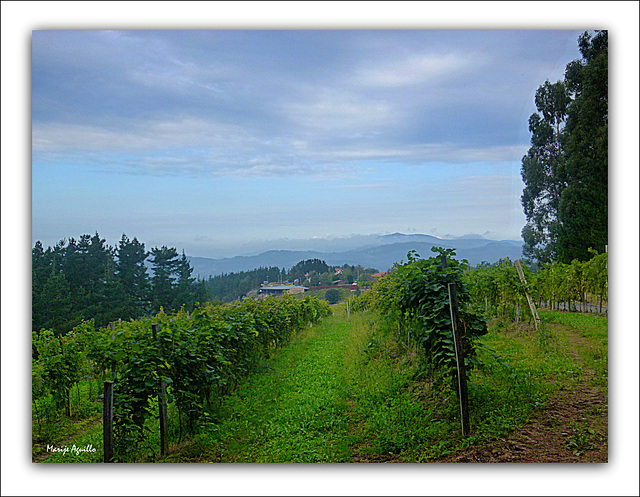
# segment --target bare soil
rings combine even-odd
[[[606,388],[593,385],[594,371],[585,367],[580,353],[589,348],[587,340],[579,335],[577,331],[556,324],[554,331],[566,337],[570,347],[569,352],[583,368],[583,375],[579,383],[561,388],[549,401],[543,410],[524,426],[507,437],[499,439],[479,447],[472,447],[464,451],[444,457],[436,462],[475,463],[608,463],[608,402]]]

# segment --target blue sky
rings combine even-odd
[[[2,368],[3,400],[2,416],[3,494],[30,495],[52,494],[87,495],[99,475],[92,470],[74,473],[72,485],[65,471],[42,473],[29,464],[29,397],[30,377],[28,332],[31,319],[31,243],[35,238],[47,243],[97,230],[115,244],[124,231],[151,246],[172,243],[197,256],[223,250],[220,237],[256,240],[308,235],[293,230],[302,224],[310,232],[342,234],[414,230],[438,235],[508,231],[507,237],[519,236],[520,152],[508,153],[509,144],[526,151],[535,89],[548,78],[560,77],[566,63],[577,56],[576,36],[537,38],[537,46],[491,40],[455,42],[445,37],[423,44],[405,32],[395,45],[380,39],[338,50],[334,39],[331,64],[318,63],[321,46],[289,42],[286,58],[264,57],[276,43],[238,43],[218,52],[217,63],[198,66],[213,45],[197,50],[161,41],[108,47],[86,39],[66,42],[67,50],[49,42],[38,70],[33,30],[168,29],[441,29],[560,30],[609,29],[611,114],[610,155],[610,223],[611,367],[611,461],[600,471],[573,473],[542,468],[534,480],[525,467],[507,472],[473,471],[472,477],[456,479],[458,493],[471,494],[484,487],[499,495],[511,495],[527,481],[527,491],[542,495],[569,494],[638,495],[638,374],[638,341],[637,326],[638,272],[627,270],[638,258],[638,94],[638,2],[581,2],[2,2],[2,129],[2,309]],[[234,468],[212,469],[220,493],[257,495],[271,488],[285,494],[408,494],[427,487],[435,494],[450,494],[450,472],[426,467],[422,471],[368,471],[365,479],[360,472],[320,468],[270,468],[240,479]],[[114,493],[185,493],[185,479],[140,467],[109,481]],[[421,51],[441,55],[438,80],[420,79],[420,63],[399,75],[391,70]],[[289,206],[300,218],[259,214],[257,210],[282,192],[282,185],[291,185]],[[466,66],[468,78],[444,54],[485,54],[484,71]],[[189,471],[189,489],[211,489],[211,472]],[[333,195],[333,212],[300,208],[321,196]],[[501,206],[491,227],[487,225],[486,200]],[[309,64],[296,78],[293,50]],[[371,207],[370,215],[358,215],[356,201]],[[299,170],[276,174],[277,167],[292,164]],[[368,109],[367,120],[354,121],[360,108]],[[35,134],[47,141],[31,149]],[[356,83],[368,79],[368,88],[356,91]],[[330,114],[331,103],[342,109],[343,114]],[[448,202],[448,209],[436,209],[439,200]],[[262,77],[241,77],[250,69]],[[212,161],[226,166],[210,171]],[[162,56],[173,55],[163,69]],[[395,203],[402,207],[383,216]],[[259,139],[265,129],[272,140]],[[375,203],[364,202],[371,191]],[[255,52],[238,55],[249,46]],[[172,132],[170,122],[184,132]],[[374,70],[388,68],[386,76]]]
[[[528,117],[535,109],[532,96],[544,80],[561,80],[566,64],[579,57],[577,39],[582,30],[178,30],[169,31],[35,30],[32,36],[32,238],[50,246],[61,239],[97,231],[114,245],[122,233],[139,238],[149,246],[172,244],[192,255],[217,257],[238,254],[241,246],[261,240],[342,237],[354,234],[415,232],[447,237],[476,233],[495,239],[518,239],[525,220],[520,203],[520,161],[529,146]]]

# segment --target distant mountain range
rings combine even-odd
[[[435,246],[456,249],[456,258],[468,260],[474,266],[484,261],[493,263],[505,257],[514,260],[522,257],[522,241],[492,240],[479,237],[464,237],[453,239],[442,239],[429,235],[396,233],[388,235],[372,235],[361,238],[365,245],[344,251],[326,252],[314,250],[270,250],[254,255],[247,255],[218,259],[199,257],[188,257],[191,266],[194,270],[193,276],[203,279],[225,273],[247,271],[262,267],[276,267],[289,269],[300,261],[315,258],[323,260],[330,265],[361,265],[366,268],[374,268],[380,271],[385,271],[392,267],[395,262],[406,261],[408,252],[414,249],[422,258],[429,258],[435,254],[430,249]]]

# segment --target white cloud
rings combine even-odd
[[[511,145],[483,147],[463,147],[452,144],[430,144],[419,148],[415,151],[415,155],[430,161],[455,162],[507,162],[520,161],[528,148],[526,145]]]
[[[523,145],[512,145],[483,147],[467,147],[452,143],[436,143],[416,145],[407,145],[399,148],[397,144],[389,147],[364,145],[359,143],[349,148],[328,149],[324,147],[314,151],[308,147],[307,152],[309,156],[317,160],[347,162],[354,162],[366,160],[380,160],[386,162],[400,161],[413,164],[420,163],[458,163],[481,162],[501,163],[506,162],[519,162],[529,146]]]
[[[160,63],[147,63],[128,72],[128,77],[135,83],[143,86],[182,93],[186,93],[198,88],[220,93],[224,92],[220,83],[234,74],[230,69],[220,66],[196,64],[175,59],[171,59]]]
[[[332,188],[343,189],[366,189],[379,188],[383,188],[387,189],[398,185],[396,182],[377,182],[379,183],[357,184],[348,184],[336,185]]]
[[[363,68],[357,71],[353,78],[353,83],[360,85],[382,87],[400,87],[437,82],[435,83],[443,84],[451,77],[478,65],[481,59],[476,55],[462,55],[450,53],[451,54],[415,54],[396,60],[391,60],[378,64],[374,67]]]
[[[390,125],[400,120],[402,116],[389,102],[382,99],[372,99],[342,90],[327,88],[311,91],[306,97],[295,101],[289,101],[282,104],[280,112],[284,118],[310,129],[334,132],[356,131],[383,126]]]
[[[350,149],[325,150],[316,152],[315,157],[320,158],[334,160],[353,160],[378,159],[393,159],[410,158],[412,154],[411,150],[404,148],[376,148],[368,146],[355,146]]]
[[[127,128],[112,129],[105,127],[59,123],[34,124],[32,128],[32,152],[90,151],[103,152],[144,150],[191,146],[204,146],[208,144],[245,142],[251,140],[242,128],[195,118],[177,118],[173,120],[162,120],[139,123],[134,123]]]
[[[445,163],[520,161],[528,146],[466,147],[451,143],[437,143],[400,146],[397,142],[382,143],[379,138],[363,135],[354,139],[344,128],[312,131],[298,130],[265,139],[244,128],[196,118],[185,117],[176,119],[131,124],[129,128],[113,129],[99,126],[68,124],[34,124],[32,134],[33,162],[77,161],[103,169],[140,174],[177,174],[231,176],[277,176],[350,177],[359,172],[370,172],[371,162],[422,165]],[[342,125],[363,126],[370,124],[352,108],[347,108],[341,119]],[[325,111],[329,108],[320,106],[312,109],[305,118],[310,120],[312,114]],[[340,137],[337,144],[330,140],[336,136]]]

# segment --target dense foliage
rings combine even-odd
[[[525,265],[523,269],[526,282],[520,280],[514,264],[508,258],[494,264],[483,264],[473,268],[451,257],[451,250],[434,249],[441,252],[440,256],[422,260],[412,253],[408,253],[408,262],[397,265],[375,284],[373,290],[365,293],[351,302],[352,311],[370,309],[379,311],[384,319],[421,345],[427,361],[438,369],[451,372],[455,364],[447,288],[447,283],[455,283],[466,340],[465,350],[466,362],[470,368],[478,365],[475,355],[474,342],[486,332],[485,320],[497,318],[511,322],[531,322],[532,318],[526,297],[527,292],[539,306],[583,311],[602,312],[608,289],[607,253],[590,252],[591,258],[587,261],[574,260],[571,264],[557,263],[544,265],[534,273]],[[447,256],[447,269],[443,270],[441,260],[443,254]]]
[[[52,408],[70,413],[70,389],[84,377],[114,379],[114,431],[116,442],[116,454],[119,460],[130,459],[145,436],[146,422],[157,415],[153,408],[162,379],[168,384],[169,401],[177,407],[180,429],[183,423],[190,432],[209,415],[205,408],[235,387],[239,381],[255,370],[260,359],[269,355],[270,351],[287,343],[297,332],[331,313],[326,302],[312,298],[286,295],[234,304],[197,306],[192,313],[183,310],[169,316],[161,310],[156,316],[95,329],[93,322],[83,323],[64,336],[56,337],[50,329],[33,334],[33,343],[39,355],[33,366],[34,402],[42,401],[47,396],[52,399]],[[152,325],[158,325],[159,330],[153,338]]]
[[[184,252],[180,256],[175,248],[164,246],[146,250],[145,245],[136,238],[131,239],[124,234],[116,247],[111,247],[97,233],[61,241],[53,247],[44,248],[38,240],[32,250],[32,330],[51,329],[57,335],[65,334],[84,321],[93,320],[98,327],[119,319],[126,321],[155,315],[162,309],[169,314],[183,307],[190,312],[199,302],[231,302],[242,299],[253,290],[257,291],[264,282],[297,282],[302,285],[333,285],[338,279],[348,283],[369,281],[377,269],[346,265],[333,267],[318,259],[303,260],[289,270],[272,267],[219,275],[202,281],[192,277],[193,270]]]
[[[175,248],[161,247],[147,252],[144,245],[135,238],[131,241],[124,233],[117,247],[110,247],[97,233],[93,236],[83,234],[78,240],[71,238],[46,249],[38,240],[32,250],[32,330],[51,329],[57,335],[66,333],[84,321],[93,320],[97,326],[105,326],[108,322],[120,319],[127,320],[155,314],[163,307],[167,312],[185,307],[190,310],[205,297],[203,284],[191,277],[192,270],[184,253],[179,257]],[[150,254],[151,276],[147,270],[146,261]]]
[[[496,317],[518,322],[522,319],[531,319],[530,311],[528,307],[525,292],[530,291],[536,282],[527,266],[522,267],[528,286],[520,281],[515,265],[508,258],[494,264],[479,265],[475,268],[470,268],[465,272],[464,279],[472,300],[478,309],[483,309],[486,320]]]
[[[608,254],[590,250],[591,258],[587,261],[580,261],[576,259],[570,264],[558,262],[543,265],[538,271],[533,272],[527,266],[523,266],[526,284],[520,281],[513,263],[508,258],[491,265],[480,265],[475,268],[470,268],[465,272],[464,279],[472,300],[478,308],[483,308],[487,319],[495,317],[517,322],[521,320],[531,320],[532,318],[525,296],[526,291],[539,306],[561,309],[603,312],[603,302],[607,302],[608,276]],[[587,302],[592,302],[591,307],[587,307]]]
[[[441,255],[427,259],[421,259],[414,252],[410,252],[406,263],[395,264],[393,268],[375,284],[373,290],[364,294],[354,301],[353,310],[369,307],[377,308],[385,320],[393,325],[397,325],[403,336],[408,336],[418,344],[427,365],[435,372],[439,372],[455,380],[457,376],[455,351],[450,310],[448,284],[453,284],[457,295],[458,312],[462,326],[462,335],[463,353],[468,370],[479,365],[479,361],[476,355],[476,340],[487,332],[486,324],[469,306],[469,293],[463,282],[462,277],[466,264],[453,258],[454,251],[434,248]],[[446,269],[442,263],[443,256],[446,261]]]
[[[333,288],[331,288],[325,291],[325,298],[329,304],[334,304],[338,302],[340,298],[340,293],[337,289]]]
[[[317,274],[321,274],[329,272],[330,268],[324,260],[315,259],[303,260],[291,268],[288,274],[290,279],[297,279],[300,281],[305,281],[310,273],[314,272]]]
[[[608,31],[597,31],[593,37],[586,32],[578,39],[582,58],[567,65],[564,81],[553,83],[547,82],[538,89],[535,96],[537,112],[529,118],[529,129],[532,134],[531,147],[522,161],[522,176],[525,186],[521,200],[527,222],[521,233],[525,242],[524,253],[527,257],[546,263],[557,260],[567,264],[576,259],[584,261],[590,259],[588,248],[603,252],[608,241]]]

